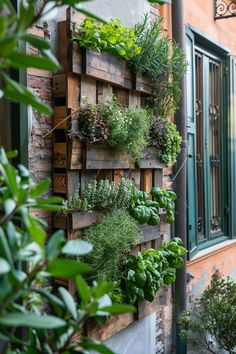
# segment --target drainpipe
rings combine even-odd
[[[187,194],[186,192],[187,182],[186,178],[187,174],[186,162],[187,150],[186,125],[187,127],[186,106],[186,86],[185,77],[183,77],[180,83],[180,87],[182,95],[181,97],[179,109],[175,116],[175,121],[178,130],[182,138],[182,147],[175,169],[179,172],[175,180],[174,188],[177,195],[176,206],[175,235],[182,239],[184,247],[187,247],[187,215],[186,202]],[[176,354],[185,354],[187,351],[187,347],[185,343],[181,341],[179,334],[180,334],[180,325],[179,325],[181,313],[186,309],[186,287],[187,283],[186,268],[186,262],[187,258],[185,257],[183,266],[181,270],[178,270],[175,286],[175,306]],[[184,0],[172,0],[172,26],[173,38],[178,44],[185,52],[185,37],[184,14]]]

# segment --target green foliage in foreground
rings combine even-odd
[[[236,282],[229,278],[223,279],[217,271],[212,277],[211,283],[196,302],[193,309],[183,313],[181,324],[182,330],[181,334],[182,338],[192,344],[200,350],[198,351],[206,350],[212,353],[218,354],[223,352],[232,354],[236,353]]]
[[[104,316],[114,313],[120,313],[134,310],[129,306],[112,305],[111,299],[107,294],[112,288],[111,283],[101,282],[88,286],[82,275],[92,270],[88,265],[68,258],[68,256],[83,256],[89,253],[92,249],[91,245],[81,240],[66,241],[63,231],[57,231],[46,240],[45,223],[29,210],[34,209],[57,211],[61,206],[61,198],[56,197],[46,198],[41,197],[48,189],[51,181],[45,180],[38,185],[33,183],[26,168],[20,165],[17,170],[9,162],[5,152],[1,148],[0,153],[0,290],[0,343],[1,353],[49,353],[75,353],[75,348],[78,347],[95,350],[100,353],[112,353],[108,349],[90,339],[81,337],[80,341],[71,342],[72,336],[76,333],[81,333],[84,325],[88,318]],[[76,283],[78,303],[65,288],[59,288],[57,292],[53,292],[44,285],[47,279],[53,277],[74,278]],[[27,337],[23,339],[17,336],[17,327],[24,327],[28,329]],[[46,306],[51,315],[47,314],[43,311]],[[17,350],[18,344],[22,345],[22,350]],[[8,154],[11,158],[14,153]],[[67,256],[62,258],[61,254]]]
[[[132,304],[139,300],[153,301],[158,290],[163,286],[175,282],[176,278],[176,270],[181,268],[183,264],[183,257],[186,253],[186,249],[181,246],[182,242],[179,238],[175,238],[168,242],[163,242],[163,247],[160,249],[151,249],[147,250],[145,249],[136,256],[132,255],[127,256],[124,268],[123,274],[120,280],[120,287],[114,293],[113,298],[119,301],[127,301]]]

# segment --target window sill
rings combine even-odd
[[[236,239],[227,240],[214,245],[206,249],[200,251],[190,260],[188,262],[189,265],[199,261],[200,260],[207,258],[210,254],[211,255],[222,252],[222,251],[235,245],[236,243]]]

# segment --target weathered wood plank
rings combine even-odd
[[[80,185],[82,194],[83,193],[85,186],[92,180],[96,179],[97,175],[97,171],[95,170],[85,170],[81,171],[81,178]]]
[[[141,102],[141,98],[140,93],[132,90],[133,91],[129,91],[129,107],[135,108],[136,107],[140,107]]]
[[[124,82],[123,84],[124,88],[131,90],[133,88],[134,84],[134,74],[130,68],[128,66],[126,62],[125,61],[124,68]]]
[[[135,88],[136,90],[144,93],[151,94],[153,93],[151,81],[148,77],[142,74],[136,74],[135,77]]]
[[[152,169],[146,169],[141,171],[141,190],[142,190],[149,193],[151,191],[152,187]]]
[[[73,109],[71,110],[76,110],[79,108],[80,102],[80,76],[74,74],[70,74],[70,72],[67,76],[67,107]]]
[[[162,289],[160,289],[157,293],[152,303],[145,300],[138,303],[138,308],[137,315],[138,319],[141,319],[147,316],[153,314],[151,313],[157,312],[160,306],[160,299],[159,301],[160,296],[160,292],[162,292]]]
[[[56,193],[66,193],[67,191],[67,182],[66,173],[54,173],[53,178],[53,191]]]
[[[67,127],[68,121],[63,121],[65,122],[61,123],[69,114],[69,111],[66,106],[55,106],[54,111],[54,116],[53,125],[54,127],[60,124],[57,128],[58,129],[66,129]]]
[[[58,59],[61,67],[60,72],[63,73],[67,73],[67,72],[69,68],[70,64],[68,60],[69,49],[69,45],[70,39],[68,35],[68,22],[66,21],[60,21],[62,22],[58,22],[58,39],[59,37],[58,44]]]
[[[96,80],[92,78],[83,76],[81,78],[81,105],[86,99],[90,102],[96,104],[96,94],[97,96],[96,89]]]
[[[123,87],[124,81],[124,60],[114,56],[107,53],[101,53],[93,49],[86,49],[82,48],[83,58],[83,73],[88,76],[95,78],[99,80],[118,85]]]
[[[113,92],[116,96],[121,106],[126,107],[130,106],[129,105],[129,94],[128,90],[127,90],[123,88],[115,87],[113,87]]]
[[[69,199],[75,191],[80,185],[80,181],[81,173],[80,171],[72,170],[67,172],[67,199]]]
[[[100,325],[94,321],[90,320],[88,321],[87,326],[87,336],[93,338],[94,338],[100,341],[104,341],[110,337],[114,335],[125,328],[129,325],[134,322],[135,319],[134,314],[127,313],[129,314],[124,314],[113,317],[107,320],[105,324],[104,325]]]
[[[162,187],[163,185],[163,170],[161,169],[154,169],[153,172],[153,186],[157,186]]]
[[[62,75],[54,75],[52,80],[53,94],[54,98],[65,97],[66,97],[67,85],[67,79],[65,74],[60,74]]]
[[[101,102],[107,101],[111,88],[111,86],[105,82],[97,81],[97,97],[96,101],[99,102],[103,101]]]
[[[142,169],[151,169],[149,168],[156,169],[160,169],[164,168],[164,164],[160,161],[158,149],[155,147],[149,147],[144,150],[144,155],[143,157],[138,164],[139,168]]]
[[[56,168],[66,168],[67,166],[67,144],[65,143],[54,143],[53,146],[53,167]]]
[[[86,163],[85,165],[86,169],[126,169],[134,167],[133,163],[131,163],[129,154],[122,154],[118,151],[110,147],[105,144],[99,144],[93,143],[95,144],[88,144],[86,151]]]
[[[66,215],[58,214],[54,214],[53,217],[53,227],[57,229],[61,229],[66,230],[67,228],[67,217]]]
[[[155,226],[145,225],[140,226],[140,227],[142,234],[140,243],[143,243],[151,241],[155,239],[160,238],[160,227],[159,225]]]
[[[70,169],[74,169],[77,170],[82,169],[82,161],[83,149],[82,145],[79,141],[73,140],[75,141],[69,141],[68,150],[68,164]]]
[[[82,229],[90,226],[98,222],[102,215],[102,213],[95,211],[94,211],[90,213],[86,212],[73,212],[70,216],[70,228],[73,230]]]
[[[135,170],[131,170],[129,173],[129,179],[131,179],[136,187],[136,188],[140,189],[141,187],[141,177],[140,170],[136,169]]]

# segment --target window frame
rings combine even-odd
[[[194,160],[194,169],[190,175],[188,172],[188,179],[193,175],[195,186],[194,191],[197,191],[197,182],[196,175],[197,171],[196,166],[196,123],[195,100],[195,85],[196,79],[195,74],[195,50],[199,51],[202,55],[217,61],[221,63],[222,67],[221,74],[221,105],[220,110],[222,129],[221,133],[222,149],[222,170],[221,174],[222,206],[221,210],[222,216],[222,234],[213,238],[211,235],[209,221],[208,224],[208,230],[206,229],[207,238],[208,238],[199,243],[197,230],[198,214],[197,199],[195,194],[195,206],[188,201],[188,208],[194,208],[195,216],[195,225],[190,225],[189,220],[188,221],[188,232],[189,258],[191,259],[197,252],[224,241],[232,237],[230,230],[229,206],[231,206],[230,190],[229,185],[230,181],[228,176],[230,175],[229,162],[229,147],[228,140],[230,137],[229,128],[229,107],[228,103],[229,99],[229,78],[227,74],[228,60],[229,51],[225,47],[214,41],[211,41],[209,37],[194,29],[187,26],[186,29],[186,34],[192,41],[192,60],[193,96],[192,100],[194,105],[193,108],[193,125],[195,128],[195,141],[194,146],[195,156],[188,155]],[[188,119],[188,134],[191,129]],[[208,172],[208,182],[208,186],[210,182],[210,175]],[[192,235],[190,240],[190,229],[193,229]],[[209,105],[205,104],[205,109],[209,109]],[[208,215],[206,220],[210,221],[210,215]],[[188,194],[189,192],[189,180],[188,182]],[[204,115],[208,118],[208,113]],[[208,205],[209,207],[210,200],[208,200]],[[188,219],[190,214],[188,210]],[[209,153],[206,157],[210,157]],[[193,219],[193,213],[192,214],[192,221]]]

